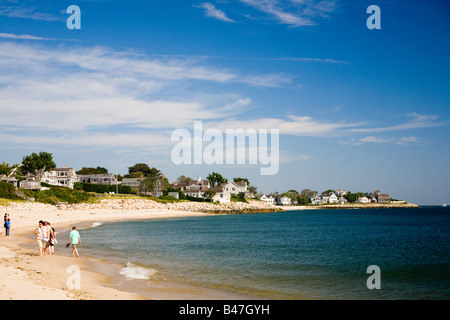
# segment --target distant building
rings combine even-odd
[[[64,168],[57,168],[44,172],[41,182],[43,182],[55,186],[65,187],[73,189],[75,181],[77,183],[77,176],[73,168],[62,167]]]
[[[141,185],[142,181],[142,179],[140,178],[123,178],[120,184],[124,186],[128,186],[134,189],[139,189]]]
[[[3,181],[13,185],[14,186],[18,188],[19,186],[20,188],[20,185],[19,180],[14,177],[12,177],[2,176],[1,178],[0,176],[0,181]]]
[[[225,203],[231,202],[231,193],[223,188],[224,187],[218,187],[217,188],[213,188],[209,189],[212,190],[216,192],[216,193],[211,200],[214,202]]]
[[[290,198],[286,196],[281,196],[283,197],[277,197],[276,202],[277,205],[291,205],[292,203],[292,202],[291,198]]]
[[[24,180],[20,182],[20,188],[30,190],[44,190],[41,186],[41,182],[33,180],[29,179],[31,180]]]
[[[368,198],[364,196],[365,197],[358,197],[357,202],[358,203],[367,203],[371,202]]]
[[[118,184],[118,180],[114,174],[92,174],[90,175],[79,175],[78,178],[78,182],[89,183],[93,184],[106,185],[114,185]]]
[[[345,190],[339,189],[335,191],[335,194],[340,197],[342,197],[348,194],[349,193]]]
[[[179,199],[179,193],[177,192],[168,192],[168,196],[178,199]]]
[[[200,198],[205,198],[205,191],[206,191],[210,190],[215,192],[215,194],[211,199],[212,202],[218,202],[222,203],[231,202],[231,193],[227,190],[226,190],[222,187],[218,187],[214,188],[210,188],[202,190],[201,189],[187,190],[183,191],[186,196],[188,196]]]
[[[382,193],[378,190],[375,190],[374,194],[375,198],[376,199],[378,203],[383,203],[390,202],[391,200],[391,198],[389,194],[380,194]]]
[[[254,195],[250,195],[250,193],[248,190],[248,185],[246,181],[239,181],[237,182],[233,182],[237,187],[238,188],[237,190],[238,194],[243,194],[245,198],[247,198]]]
[[[321,198],[321,204],[324,204],[329,203],[329,198],[331,198],[327,195],[321,195],[320,200]]]
[[[329,197],[329,203],[338,203],[338,198],[335,193],[332,193]]]
[[[179,183],[176,181],[172,184],[171,185],[172,187],[176,189],[180,189],[178,190],[183,191],[186,189],[187,184],[185,183]]]
[[[271,196],[263,195],[262,195],[260,199],[260,200],[265,202],[267,203],[274,204],[275,200],[275,198]]]
[[[316,195],[316,196],[310,198],[310,200],[311,204],[318,205],[322,203],[322,200],[320,196]]]
[[[348,202],[347,199],[342,196],[338,199],[338,203],[340,204],[344,204]]]
[[[154,188],[153,193],[152,195],[157,198],[158,197],[159,197],[163,195],[162,190],[162,183],[160,179],[158,179],[155,184]]]

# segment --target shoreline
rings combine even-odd
[[[11,215],[11,233],[7,238],[2,231],[0,237],[0,271],[3,276],[0,280],[0,300],[12,299],[17,300],[38,300],[43,299],[59,300],[64,299],[89,300],[100,300],[181,299],[185,300],[200,299],[258,299],[257,297],[240,295],[236,293],[197,287],[192,285],[159,281],[153,282],[153,287],[140,295],[130,281],[126,281],[117,271],[119,267],[110,261],[84,255],[81,250],[81,258],[71,258],[71,249],[65,249],[66,240],[60,236],[75,224],[79,230],[92,227],[94,223],[100,223],[139,220],[205,216],[213,216],[217,214],[223,214],[267,212],[279,212],[297,210],[400,207],[419,207],[415,205],[396,204],[388,206],[380,204],[303,206],[276,206],[254,201],[250,204],[233,203],[227,206],[219,206],[224,210],[210,210],[220,208],[216,205],[197,203],[192,204],[180,203],[174,206],[152,202],[115,200],[103,202],[103,207],[96,206],[76,205],[54,206],[37,203],[15,203],[11,206],[0,206],[3,211]],[[40,257],[34,238],[34,230],[39,220],[48,220],[57,231],[58,242],[55,255]],[[69,290],[67,283],[68,278],[67,267],[77,265],[81,271],[81,289]]]
[[[112,276],[101,271],[109,266],[107,262],[94,257],[84,256],[81,249],[80,258],[72,258],[70,249],[65,250],[66,239],[58,236],[65,231],[69,231],[72,225],[85,226],[91,225],[95,222],[105,223],[122,221],[200,216],[204,216],[209,214],[188,212],[161,210],[134,210],[127,211],[101,210],[85,212],[69,211],[58,212],[39,211],[29,212],[8,210],[12,220],[10,236],[6,237],[2,231],[0,238],[0,271],[3,276],[0,280],[0,300],[64,300],[68,299],[83,300],[110,300],[114,299],[127,300],[146,300],[151,298],[124,290],[119,290],[112,282]],[[40,219],[50,221],[57,231],[58,242],[55,255],[39,256],[33,233],[37,223]],[[79,266],[81,278],[80,289],[69,289],[67,283],[71,274],[66,272],[69,266]],[[165,294],[167,299],[176,299],[180,297],[177,288],[166,288],[162,287],[153,299],[160,299],[158,295]],[[203,292],[196,293],[192,289],[192,299],[207,299]]]
[[[280,206],[285,210],[289,211],[296,210],[306,210],[329,209],[370,209],[393,208],[419,208],[420,206],[415,204],[405,203],[376,203],[360,204],[357,203],[353,204],[333,204],[313,205],[295,206],[297,205],[285,206]]]

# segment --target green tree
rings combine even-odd
[[[191,178],[184,175],[182,175],[177,178],[177,183],[182,184],[187,184],[185,185],[190,184],[188,183],[192,180]]]
[[[212,200],[215,195],[216,195],[216,191],[212,190],[206,190],[204,193],[205,197],[210,200]]]
[[[82,169],[78,171],[76,171],[76,174],[80,175],[84,175],[101,174],[108,174],[108,170],[107,169],[103,167],[97,166],[96,168],[90,167],[82,167]]]
[[[22,166],[21,170],[23,174],[31,174],[36,176],[39,182],[41,181],[43,176],[45,172],[55,168],[57,165],[53,162],[53,158],[51,153],[43,152],[38,153],[40,154],[33,153],[30,155],[23,157]]]
[[[0,164],[0,174],[9,175],[12,169],[12,167],[10,167],[9,163],[3,162],[4,163]]]
[[[361,192],[353,193],[349,191],[344,197],[349,203],[353,203],[356,202],[359,197],[363,197],[364,195],[365,194]]]
[[[22,175],[20,166],[22,165],[18,164],[15,164],[11,166],[10,167],[9,163],[3,162],[4,163],[0,164],[0,175],[2,175],[2,174],[7,176],[11,174],[14,170],[14,175]]]
[[[144,177],[151,176],[161,176],[161,171],[155,168],[150,168],[147,164],[143,163],[138,163],[128,168],[129,173],[124,177],[129,177],[127,178],[133,177],[133,172],[135,178],[136,173],[140,173],[144,175]]]
[[[16,195],[16,191],[15,187],[11,184],[3,181],[0,181],[0,198],[15,199],[20,199],[20,197]]]
[[[249,178],[245,178],[237,177],[235,178],[233,178],[234,183],[235,182],[239,182],[244,181],[248,184],[246,185],[250,185],[250,183],[248,179]]]
[[[213,188],[223,183],[227,183],[228,181],[227,179],[223,178],[223,176],[218,173],[214,172],[212,172],[207,176],[207,180],[209,181]]]
[[[256,195],[257,193],[257,187],[253,186],[249,186],[248,188],[248,192],[251,194]]]
[[[300,194],[305,197],[310,198],[315,197],[318,193],[319,192],[308,189],[303,189]]]
[[[308,205],[309,203],[309,197],[305,196],[300,194],[301,195],[298,195],[297,199],[298,205]]]

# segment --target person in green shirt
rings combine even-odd
[[[79,256],[79,254],[77,249],[77,245],[81,243],[81,238],[79,232],[77,231],[75,226],[74,225],[71,232],[70,232],[68,241],[68,245],[72,244],[73,249],[72,252],[72,257],[74,257],[75,252],[78,258]]]

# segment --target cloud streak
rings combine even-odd
[[[51,40],[58,40],[54,38],[48,38],[40,37],[29,35],[23,34],[25,35],[19,35],[7,33],[0,33],[0,38],[10,39],[25,40],[42,40],[46,41]]]
[[[11,18],[20,18],[36,20],[47,21],[53,22],[54,21],[64,21],[66,17],[60,16],[56,16],[50,13],[42,12],[39,11],[35,8],[29,5],[23,7],[19,6],[0,6],[0,16],[5,16]]]
[[[434,127],[441,126],[449,123],[444,122],[440,122],[436,121],[439,117],[435,115],[423,115],[416,113],[411,113],[406,116],[414,118],[411,120],[401,124],[391,126],[370,128],[365,128],[349,129],[348,132],[357,132],[361,133],[370,132],[376,133],[377,132],[384,132],[405,130]]]
[[[312,0],[238,0],[242,3],[252,7],[268,15],[276,20],[280,23],[294,27],[309,26],[316,25],[315,19],[319,17],[325,18],[336,9],[336,5],[335,1],[329,0],[316,1]]]
[[[197,6],[197,7],[205,9],[205,14],[208,18],[209,17],[226,22],[232,22],[230,23],[236,22],[228,17],[225,12],[216,8],[213,4],[206,2]]]

